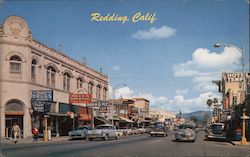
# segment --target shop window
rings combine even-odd
[[[20,75],[21,71],[21,63],[22,61],[20,57],[16,55],[12,56],[10,58],[10,72],[13,73],[19,73]]]
[[[71,78],[69,73],[64,73],[63,85],[63,89],[67,91],[70,91],[70,80]]]
[[[56,71],[54,67],[50,66],[47,68],[47,86],[55,87],[55,79]]]

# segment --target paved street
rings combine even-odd
[[[126,137],[123,137],[118,140],[101,141],[101,140],[92,141],[80,140],[66,141],[62,141],[47,143],[21,144],[5,144],[3,147],[3,152],[5,157],[25,157],[30,156],[53,157],[57,156],[64,157],[97,156],[101,157],[104,156],[118,156],[129,157],[152,156],[168,156],[172,157],[177,156],[193,156],[191,157],[200,156],[221,156],[242,157],[249,156],[250,152],[250,148],[235,146],[227,142],[204,141],[204,132],[199,132],[198,137],[195,143],[179,142],[173,142],[173,132],[167,137],[151,137],[147,134],[143,135],[139,135]]]

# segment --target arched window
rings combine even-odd
[[[31,79],[32,81],[36,81],[36,69],[37,61],[34,59],[33,58],[31,65]]]
[[[105,88],[107,87],[103,88],[103,100],[107,100],[107,88]]]
[[[71,77],[69,73],[64,73],[63,85],[63,89],[67,91],[70,91],[70,81]]]
[[[83,79],[82,78],[78,78],[77,81],[77,89],[84,87],[83,86]]]
[[[99,99],[100,101],[101,96],[100,92],[101,94],[101,86],[99,85],[97,85],[96,92],[96,99]]]
[[[47,85],[53,87],[55,87],[55,81],[56,69],[54,67],[50,66],[47,68]]]
[[[93,94],[93,84],[94,83],[90,82],[88,84],[88,94]]]
[[[14,55],[10,57],[10,72],[13,73],[21,73],[21,63],[22,61],[20,57],[16,55]]]

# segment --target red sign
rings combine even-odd
[[[91,121],[92,120],[92,116],[89,114],[80,114],[80,118],[79,116],[78,120],[88,121]]]
[[[70,104],[77,103],[92,103],[92,95],[90,94],[70,94]]]

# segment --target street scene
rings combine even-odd
[[[153,156],[190,157],[250,157],[250,83],[249,20],[249,0],[161,0],[157,1],[129,0],[113,0],[109,1],[93,0],[79,0],[73,1],[67,0],[51,1],[19,0],[0,0],[0,157],[25,157],[29,156],[50,157],[76,157],[80,156],[101,157],[149,157]]]

